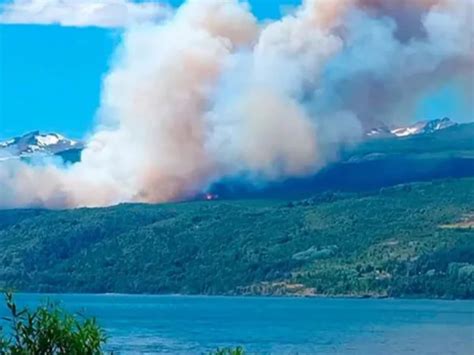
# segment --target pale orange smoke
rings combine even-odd
[[[122,202],[160,202],[184,199],[202,192],[213,182],[228,176],[245,175],[251,179],[268,180],[312,174],[337,155],[339,145],[357,142],[364,128],[383,122],[388,124],[412,116],[420,99],[448,82],[455,83],[471,99],[474,65],[472,46],[474,35],[472,23],[473,0],[306,0],[299,9],[275,22],[259,24],[246,4],[237,0],[189,0],[163,23],[132,26],[126,31],[111,70],[104,79],[97,126],[88,139],[80,163],[65,167],[57,162],[35,165],[12,161],[0,162],[0,207],[42,206],[52,208],[113,205]]]

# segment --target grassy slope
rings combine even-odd
[[[226,294],[243,293],[264,294],[313,293],[333,295],[382,295],[474,298],[474,230],[467,228],[445,228],[474,213],[474,179],[458,179],[393,187],[369,194],[321,194],[309,199],[290,203],[274,201],[198,202],[155,206],[141,205],[125,205],[104,209],[86,209],[67,211],[0,211],[0,286],[12,286],[22,290],[35,291],[183,293]]]

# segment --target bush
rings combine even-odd
[[[241,347],[234,348],[229,348],[219,349],[214,352],[211,352],[210,355],[245,355],[245,352],[243,348],[242,347]]]
[[[102,353],[101,349],[106,339],[104,332],[97,324],[94,318],[86,319],[79,316],[72,315],[50,302],[39,306],[35,311],[28,308],[18,309],[11,293],[5,293],[6,303],[10,316],[3,319],[9,328],[5,332],[0,326],[0,354],[37,355],[44,354],[93,355]]]

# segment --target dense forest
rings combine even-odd
[[[159,205],[122,205],[109,208],[56,211],[40,210],[0,210],[0,287],[10,287],[20,291],[61,292],[181,293],[186,294],[333,295],[396,297],[474,298],[474,178],[465,178],[402,185],[365,192],[344,193],[324,192],[305,199],[291,201],[271,199],[229,201],[204,201]]]

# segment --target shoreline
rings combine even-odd
[[[355,300],[380,300],[401,301],[405,300],[422,301],[437,301],[460,302],[465,301],[470,302],[474,302],[474,299],[446,298],[415,297],[409,296],[398,297],[380,296],[350,295],[264,295],[258,295],[206,294],[159,294],[137,293],[96,293],[68,292],[64,293],[60,292],[33,292],[15,291],[14,294],[21,295],[68,296],[89,296],[112,297],[116,296],[123,297],[143,297],[170,298],[174,297],[185,298],[203,298],[236,299],[312,299]]]

